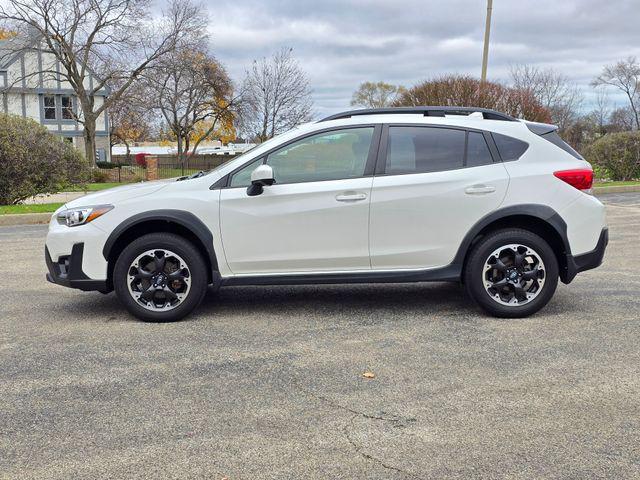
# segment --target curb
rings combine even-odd
[[[0,215],[0,226],[32,225],[43,224],[48,224],[54,212],[50,213],[38,213],[16,214],[10,214]]]
[[[594,193],[596,196],[602,194],[617,193],[640,192],[640,185],[627,185],[625,186],[612,186],[594,187]]]

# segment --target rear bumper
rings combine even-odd
[[[84,250],[84,243],[77,243],[73,245],[70,255],[60,256],[57,262],[53,262],[49,252],[48,247],[45,247],[45,259],[48,271],[46,275],[47,281],[66,287],[78,289],[85,291],[93,291],[108,292],[109,288],[106,280],[97,280],[91,279],[82,271],[82,262]]]
[[[603,259],[608,242],[608,228],[604,227],[602,230],[595,249],[587,253],[575,256],[571,255],[567,255],[567,267],[561,276],[561,280],[565,283],[570,283],[575,277],[580,272],[596,268],[602,264]]]

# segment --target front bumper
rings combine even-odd
[[[45,247],[45,259],[48,270],[46,277],[47,281],[66,287],[78,289],[85,291],[98,291],[106,293],[110,290],[106,280],[97,280],[91,279],[82,271],[82,262],[84,250],[84,243],[77,243],[73,245],[70,255],[60,256],[57,262],[53,262],[50,255],[48,247]]]
[[[571,255],[566,255],[567,261],[566,269],[561,276],[561,280],[565,283],[570,283],[578,273],[595,268],[601,265],[602,263],[606,248],[608,244],[608,228],[604,227],[602,230],[595,249],[587,253],[575,256]]]

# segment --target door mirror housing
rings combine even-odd
[[[261,194],[264,186],[269,186],[274,184],[275,180],[272,167],[264,164],[257,167],[251,174],[251,186],[247,188],[247,193],[249,196],[253,196]]]

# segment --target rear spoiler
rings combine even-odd
[[[558,126],[550,124],[534,122],[526,121],[523,123],[525,123],[529,130],[538,135],[541,136],[558,130]]]

